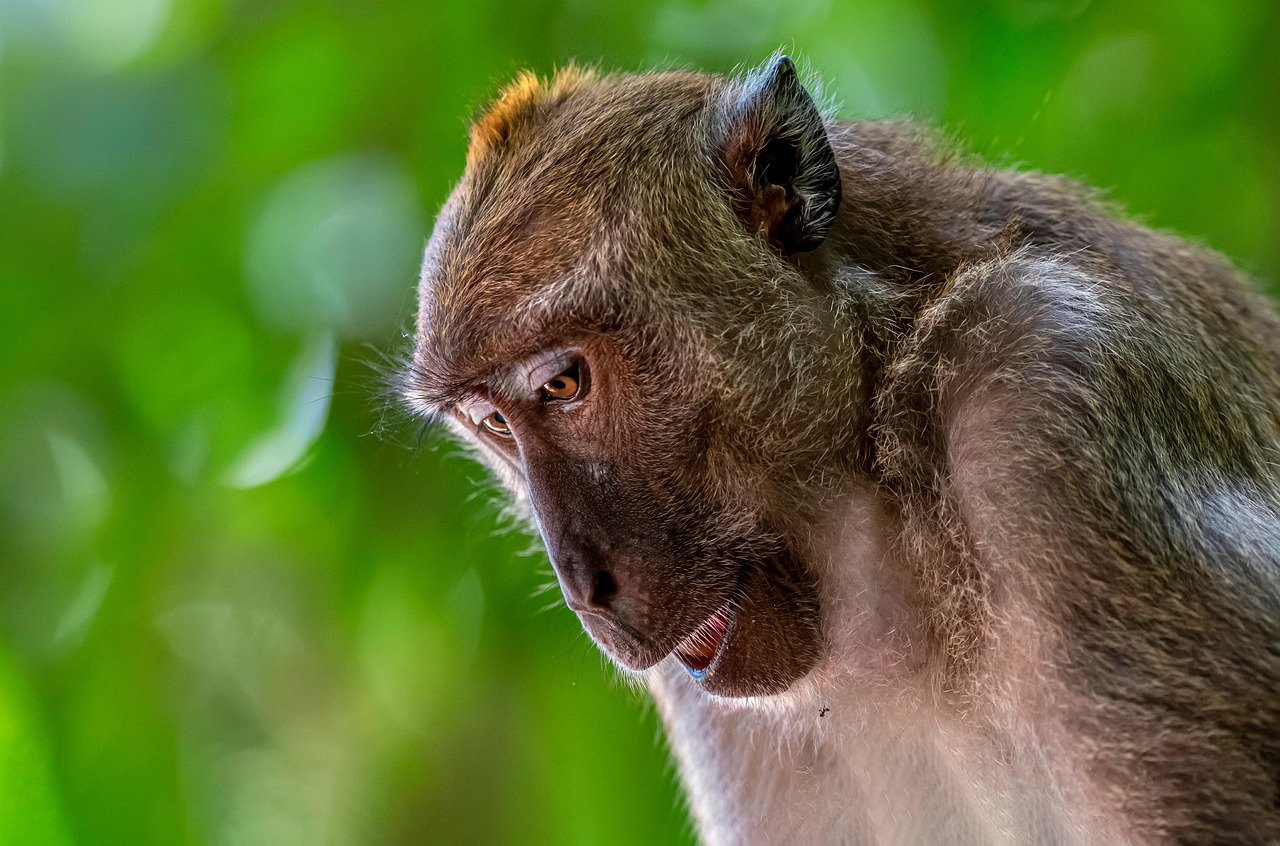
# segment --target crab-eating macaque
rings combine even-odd
[[[1093,193],[1059,177],[983,167],[908,124],[836,120],[816,106],[788,57],[733,79],[690,71],[608,76],[570,67],[546,81],[524,74],[474,123],[464,175],[440,213],[425,255],[413,352],[400,389],[415,410],[443,418],[506,483],[513,505],[541,532],[566,601],[603,651],[653,691],[703,840],[708,843],[1045,844],[1280,843],[1280,322],[1246,277],[1217,254],[1122,219]]]

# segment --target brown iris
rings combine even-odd
[[[580,369],[579,362],[574,362],[569,368],[544,383],[541,389],[544,400],[571,400],[578,396],[581,388]]]
[[[511,431],[510,426],[503,415],[499,411],[495,409],[482,420],[483,425],[489,430],[497,435],[506,436],[510,435]]]

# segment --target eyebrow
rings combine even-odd
[[[400,373],[400,394],[403,401],[416,416],[435,416],[447,412],[466,398],[479,392],[481,383],[472,378],[447,378],[428,370],[416,361],[409,361]]]
[[[424,416],[436,412],[446,412],[472,396],[511,393],[509,381],[494,378],[505,367],[528,359],[560,343],[555,338],[556,333],[547,331],[555,322],[547,319],[555,313],[555,299],[563,294],[568,280],[562,277],[555,282],[530,291],[506,311],[520,316],[518,334],[544,339],[544,343],[533,344],[524,349],[510,350],[510,355],[491,365],[491,369],[483,374],[447,375],[454,369],[438,359],[425,367],[417,358],[417,347],[401,373],[401,394],[416,414]],[[490,328],[493,333],[513,333],[517,331],[510,323]]]

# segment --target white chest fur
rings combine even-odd
[[[934,695],[916,636],[908,580],[889,558],[881,516],[869,492],[852,496],[822,543],[825,553],[817,556],[829,653],[807,677],[783,695],[753,699],[719,699],[704,694],[675,661],[669,659],[651,672],[649,683],[664,719],[704,841],[710,844],[799,843],[830,844],[1038,844],[1090,842],[1073,821],[1046,753],[1026,732],[998,731],[975,718],[962,716]]]

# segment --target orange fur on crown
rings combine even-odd
[[[596,75],[594,70],[570,64],[558,70],[550,80],[545,81],[529,70],[521,71],[513,82],[507,85],[498,97],[484,112],[471,128],[467,163],[468,167],[474,166],[494,147],[505,143],[514,129],[544,102],[558,100],[580,86],[592,81]]]

